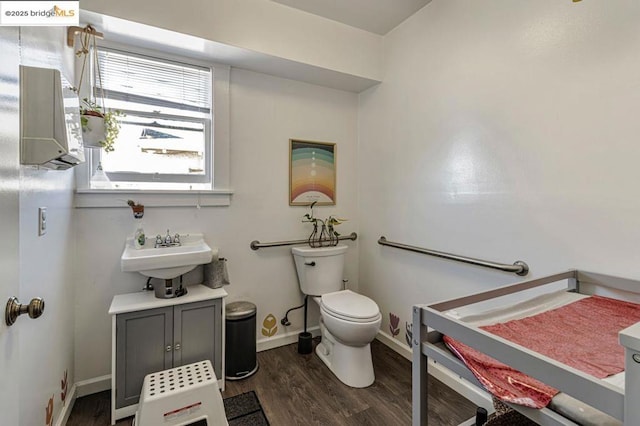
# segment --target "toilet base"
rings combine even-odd
[[[356,388],[362,388],[367,387],[373,384],[375,379],[371,354],[370,343],[364,346],[356,347],[347,346],[335,340],[328,332],[322,323],[321,327],[322,333],[322,340],[316,347],[315,351],[318,356],[334,374],[339,380],[348,386]]]

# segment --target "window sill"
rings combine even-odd
[[[128,207],[125,200],[132,199],[137,203],[142,204],[146,207],[214,207],[229,206],[233,190],[192,191],[168,190],[146,190],[142,191],[128,190],[116,190],[110,189],[106,190],[94,189],[77,189],[75,195],[75,208],[103,208]]]

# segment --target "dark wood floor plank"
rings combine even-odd
[[[377,426],[411,425],[411,363],[378,341],[374,341],[371,346],[376,379],[372,386],[362,389],[351,388],[341,383],[315,354],[301,355],[297,353],[297,345],[290,345],[258,353],[259,371],[251,377],[237,381],[227,381],[223,397],[234,396],[254,389],[272,426],[316,425]],[[474,405],[435,379],[430,378],[429,389],[429,426],[455,426],[474,415],[476,409]],[[110,424],[110,392],[104,392],[77,399],[67,426],[105,426]],[[131,418],[118,421],[117,426],[131,425]]]
[[[90,395],[77,399],[73,407],[72,412],[67,422],[67,426],[106,426],[111,424],[110,417],[111,403],[110,390]],[[116,426],[129,426],[132,422],[132,418],[127,418],[117,421]]]

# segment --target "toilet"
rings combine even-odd
[[[342,290],[342,283],[345,255],[348,248],[345,244],[336,246],[315,248],[309,247],[293,247],[292,250],[301,291],[306,295],[312,296],[314,301],[319,304],[321,314],[320,325],[322,340],[316,347],[316,354],[342,382],[349,386],[359,388],[370,386],[375,381],[370,345],[379,330],[382,318],[379,308],[372,299],[349,290]]]

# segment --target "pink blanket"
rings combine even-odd
[[[596,377],[603,378],[624,371],[624,350],[618,343],[618,332],[627,327],[640,321],[640,305],[598,296],[592,296],[555,309],[529,317],[504,323],[480,327],[485,330]],[[488,391],[503,401],[539,408],[546,406],[558,391],[445,335],[444,340],[447,345],[468,367]]]

